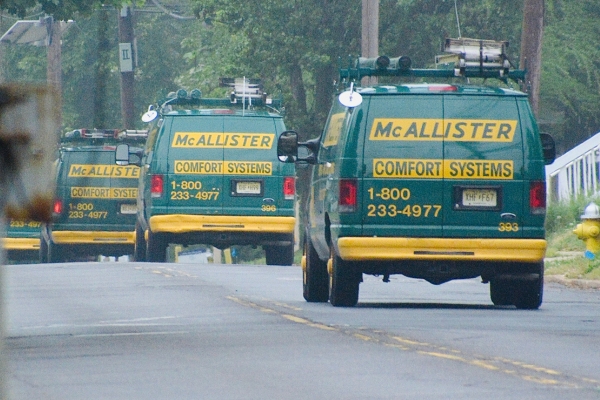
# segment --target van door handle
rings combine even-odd
[[[514,220],[518,219],[517,218],[516,214],[510,213],[502,213],[501,215],[501,219]]]

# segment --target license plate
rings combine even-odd
[[[260,194],[261,192],[261,184],[262,183],[258,182],[238,181],[240,182],[236,182],[236,193],[241,194]]]
[[[137,205],[133,204],[121,204],[120,210],[121,214],[136,214],[137,212]]]
[[[497,207],[497,191],[493,189],[463,189],[462,194],[462,202],[463,206],[476,207]]]

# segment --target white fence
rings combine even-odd
[[[562,201],[566,201],[577,195],[582,194],[586,195],[597,192],[600,187],[599,163],[600,161],[600,133],[597,134],[569,151],[556,159],[551,165],[546,166],[547,195],[548,203]]]

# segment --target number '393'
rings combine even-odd
[[[499,223],[498,230],[501,232],[515,232],[519,231],[519,227],[518,223]]]

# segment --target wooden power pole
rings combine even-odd
[[[377,57],[379,52],[378,45],[379,23],[379,0],[362,0],[362,24],[361,49],[362,57],[368,57],[370,58]],[[365,77],[362,81],[362,85],[365,86],[377,83],[377,77]]]
[[[135,65],[134,42],[133,19],[132,7],[126,5],[121,8],[119,19],[119,53],[121,76],[121,105],[123,125],[125,129],[134,129],[135,122],[134,111],[134,71]]]
[[[61,59],[62,55],[62,29],[60,21],[55,21],[53,17],[47,17],[48,31],[47,62],[47,84],[55,88],[58,98],[58,103],[62,105],[62,63]],[[62,124],[62,118],[59,114],[59,125]],[[62,106],[57,109],[62,111]]]
[[[522,31],[521,44],[520,68],[527,70],[526,81],[524,90],[528,92],[531,105],[534,113],[537,117],[539,113],[540,81],[541,79],[541,65],[542,43],[544,15],[545,5],[544,0],[524,0]]]

